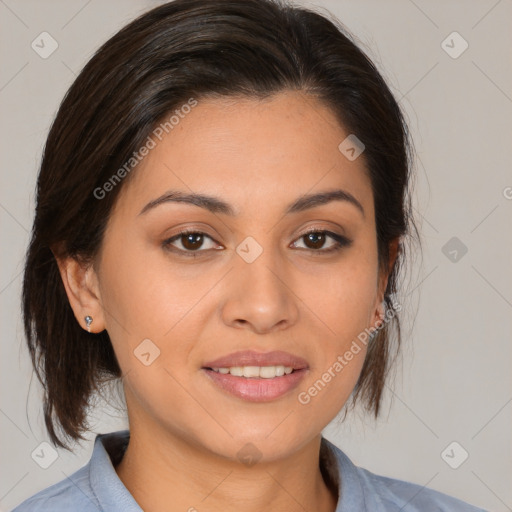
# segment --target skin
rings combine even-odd
[[[318,467],[321,432],[346,403],[360,373],[366,352],[364,348],[305,406],[298,401],[297,394],[309,388],[348,349],[359,333],[379,322],[388,273],[379,272],[373,197],[363,155],[350,162],[337,148],[348,135],[328,107],[304,93],[287,91],[265,100],[230,98],[201,100],[150,153],[123,188],[109,220],[100,254],[92,266],[84,267],[72,259],[59,260],[62,278],[78,322],[85,328],[84,316],[93,316],[92,332],[108,331],[123,374],[131,437],[127,452],[115,471],[144,511],[185,510],[260,511],[271,505],[273,510],[336,510],[337,490],[328,488]],[[246,348],[262,352],[284,350],[305,358],[310,367],[297,389],[274,401],[255,404],[227,394],[212,384],[200,368],[209,360]],[[144,206],[170,189],[212,195],[230,204],[238,215],[232,217],[180,202],[167,202],[139,216]],[[334,201],[297,213],[283,215],[288,205],[305,194],[341,188],[354,196],[364,208],[364,214],[348,201]],[[185,227],[207,234],[196,259],[165,250],[163,243]],[[328,254],[320,251],[337,245],[329,236],[316,250],[302,235],[310,226],[346,236],[351,244]],[[147,367],[133,354],[137,346],[148,338],[160,349],[160,356]],[[248,263],[235,252],[238,245],[250,235],[264,250],[254,262]],[[256,446],[262,459],[251,467],[238,461],[237,453],[248,442]],[[178,237],[173,244],[177,251],[186,249]]]

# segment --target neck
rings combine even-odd
[[[168,432],[150,432],[147,428],[138,430],[132,425],[130,429],[130,441],[122,460],[115,469],[120,479],[143,510],[154,512],[184,511],[197,512],[204,510],[229,512],[242,509],[246,512],[260,511],[272,506],[272,510],[286,510],[290,512],[309,510],[325,512],[334,512],[337,504],[337,489],[328,486],[322,476],[319,463],[321,436],[317,436],[313,440],[285,458],[268,461],[262,460],[251,466],[211,453],[183,437],[176,436]]]

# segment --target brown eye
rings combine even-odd
[[[293,245],[294,247],[310,251],[313,253],[324,254],[340,250],[351,245],[352,241],[341,235],[323,230],[313,230],[301,235]],[[297,245],[301,240],[305,247],[301,247]],[[327,241],[327,247],[324,247]]]
[[[199,233],[189,233],[181,235],[181,242],[184,248],[188,250],[195,250],[199,249],[202,245],[204,240],[203,234]]]
[[[208,235],[202,232],[190,231],[184,231],[177,234],[171,238],[164,241],[162,245],[164,249],[186,256],[195,256],[207,252],[211,249],[217,249],[215,241]]]
[[[311,249],[318,249],[322,248],[326,240],[326,236],[324,232],[313,232],[303,236],[306,246]]]

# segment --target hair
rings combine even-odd
[[[177,0],[152,9],[120,30],[95,53],[66,93],[49,132],[37,180],[35,219],[25,262],[22,298],[24,328],[31,360],[44,392],[44,421],[53,444],[68,449],[66,441],[82,439],[87,429],[87,410],[100,386],[122,376],[108,333],[90,333],[81,328],[73,313],[59,272],[56,258],[72,257],[86,264],[94,263],[117,196],[135,172],[136,168],[99,200],[95,191],[104,186],[134,155],[162,119],[191,98],[239,97],[263,99],[283,91],[302,91],[331,108],[342,126],[365,143],[364,160],[373,191],[379,266],[388,272],[390,263],[390,242],[399,238],[398,256],[390,271],[385,296],[386,305],[392,307],[404,254],[404,238],[414,225],[409,190],[411,170],[412,146],[404,116],[380,73],[341,24],[311,10],[274,0]],[[366,409],[378,417],[381,398],[393,353],[397,354],[402,338],[397,314],[369,339],[364,365],[352,395],[353,401],[362,400]]]

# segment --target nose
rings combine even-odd
[[[258,334],[264,334],[288,328],[296,323],[299,315],[298,303],[300,299],[293,293],[293,279],[290,270],[286,268],[286,263],[273,251],[267,249],[254,261],[249,263],[236,255],[235,266],[230,273],[229,282],[225,289],[225,295],[222,307],[222,317],[225,324],[231,327],[248,329]]]

